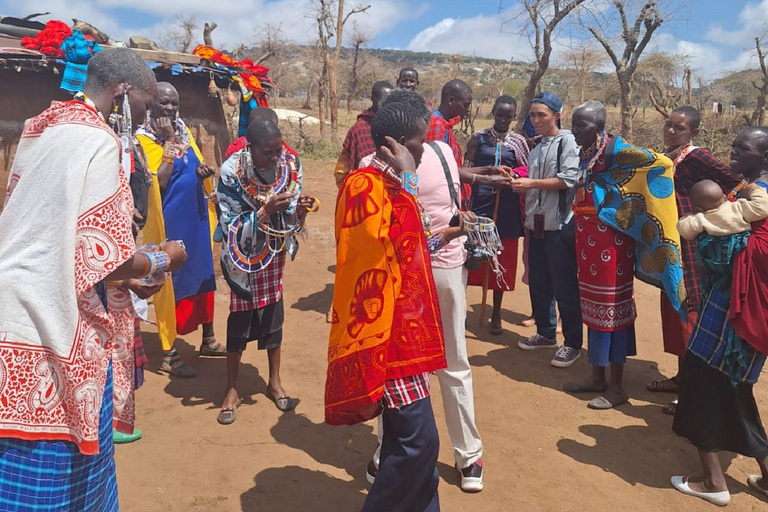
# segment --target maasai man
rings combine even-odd
[[[665,151],[676,167],[674,178],[679,217],[692,213],[690,198],[690,189],[697,182],[704,179],[715,181],[727,193],[740,182],[741,177],[732,173],[729,167],[716,159],[705,149],[694,146],[692,140],[699,134],[700,124],[700,114],[695,108],[688,106],[676,108],[671,114],[664,125],[663,131]],[[688,318],[686,322],[675,311],[665,294],[661,293],[661,314],[664,351],[678,357],[678,374],[671,378],[652,382],[647,385],[648,391],[677,393],[680,379],[679,369],[682,365],[682,360],[687,351],[686,347],[695,323],[701,301],[700,280],[695,264],[697,251],[695,243],[682,239],[681,245],[687,302]],[[673,414],[678,400],[674,400],[661,410],[667,414]]]
[[[372,119],[371,132],[378,151],[371,166],[351,172],[341,185],[336,212],[337,265],[334,292],[334,307],[328,354],[329,361],[325,397],[325,418],[330,425],[355,424],[383,414],[383,439],[380,468],[363,507],[362,511],[417,512],[439,510],[437,460],[439,441],[430,399],[429,373],[447,367],[437,292],[432,274],[428,239],[433,239],[428,220],[416,201],[417,175],[413,172],[421,161],[427,123],[414,108],[404,103],[392,103],[381,108]]]
[[[396,87],[399,89],[418,91],[418,87],[420,83],[418,71],[411,67],[407,67],[401,69],[396,80]]]
[[[710,274],[701,291],[701,303],[681,371],[679,385],[679,400],[673,424],[673,432],[688,439],[698,450],[703,474],[695,477],[673,476],[670,483],[681,492],[724,507],[731,499],[719,457],[719,451],[733,452],[756,459],[762,474],[748,476],[747,483],[764,498],[768,495],[768,441],[752,390],[763,369],[768,351],[768,224],[765,220],[752,224],[751,232],[717,238],[706,234],[699,235],[697,261],[703,262]],[[751,127],[740,132],[733,143],[730,165],[733,172],[744,176],[749,182],[768,190],[768,127]],[[730,195],[736,198],[743,191],[740,187]]]
[[[486,286],[493,291],[493,308],[491,316],[490,333],[497,336],[503,332],[501,324],[501,309],[504,291],[511,291],[515,289],[519,239],[524,235],[521,206],[524,205],[519,194],[506,187],[498,189],[476,183],[472,188],[472,211],[477,215],[494,219],[504,248],[499,257],[499,262],[504,269],[503,280],[489,277],[488,262],[483,262],[479,269],[469,273],[468,284],[472,286]],[[464,163],[467,167],[499,165],[512,169],[527,166],[528,158],[530,152],[525,138],[511,130],[510,126],[517,113],[517,101],[509,96],[501,96],[496,99],[491,112],[494,119],[494,126],[475,132],[470,139]]]
[[[230,312],[227,324],[227,382],[222,408],[217,417],[219,424],[232,424],[236,418],[236,410],[240,403],[237,387],[240,359],[249,341],[258,340],[258,349],[267,351],[270,375],[266,394],[282,412],[293,410],[299,402],[287,394],[282,385],[280,371],[283,320],[282,279],[287,253],[293,258],[298,247],[294,234],[300,230],[308,209],[315,209],[315,200],[301,196],[302,169],[299,159],[284,150],[281,132],[269,119],[254,119],[249,125],[247,135],[249,145],[234,154],[223,164],[217,192],[221,214],[220,220],[225,236],[221,256],[222,271],[231,289]]]
[[[361,167],[362,158],[374,153],[376,149],[370,134],[370,123],[373,116],[392,89],[392,85],[385,81],[380,81],[373,84],[371,94],[371,107],[359,114],[356,121],[348,131],[342,146],[342,150],[337,160],[334,174],[338,187],[344,178],[350,171]]]
[[[98,52],[89,62],[83,91],[70,102],[53,102],[50,108],[26,123],[11,169],[4,210],[0,216],[0,333],[0,510],[39,512],[113,512],[119,510],[112,435],[113,426],[126,433],[133,430],[133,309],[127,288],[146,298],[157,289],[143,285],[139,279],[179,268],[187,257],[178,242],[167,242],[159,252],[136,253],[131,228],[133,207],[128,180],[130,153],[124,152],[122,142],[131,145],[133,131],[153,103],[157,90],[154,76],[139,55],[125,47]]]
[[[165,355],[160,370],[179,377],[195,377],[196,371],[181,359],[174,346],[177,334],[189,334],[203,326],[200,354],[206,356],[226,356],[225,348],[215,340],[213,325],[215,280],[212,247],[212,236],[216,221],[216,206],[209,198],[212,190],[211,178],[216,172],[206,164],[190,130],[179,117],[179,95],[175,88],[166,81],[158,84],[158,95],[149,117],[138,133],[138,138],[147,156],[149,168],[153,175],[153,185],[150,189],[150,209],[144,233],[144,242],[158,244],[167,238],[183,240],[190,255],[188,263],[174,274],[154,300],[160,340]]]
[[[606,134],[607,110],[599,101],[589,101],[574,111],[572,119],[573,134],[580,147],[579,166],[582,175],[573,208],[576,224],[576,247],[582,319],[588,328],[589,362],[592,367],[591,375],[586,381],[566,383],[564,390],[573,393],[603,393],[588,403],[591,409],[608,409],[627,403],[628,397],[623,385],[623,370],[627,357],[636,355],[635,322],[637,314],[633,292],[634,270],[636,266],[638,275],[653,274],[651,282],[661,282],[665,293],[672,294],[680,312],[679,289],[682,270],[679,260],[679,248],[676,232],[676,208],[671,187],[672,167],[667,158],[627,144]],[[669,253],[669,262],[651,272],[643,255]],[[611,366],[610,384],[606,378],[606,366]],[[643,225],[642,229],[632,231],[631,227]],[[648,232],[648,225],[653,225],[656,230]]]

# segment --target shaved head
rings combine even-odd
[[[178,92],[176,88],[172,84],[168,82],[158,82],[157,85],[158,93],[173,94],[178,96]]]
[[[259,107],[252,110],[249,115],[249,124],[258,119],[266,119],[272,122],[274,125],[278,125],[278,117],[275,111],[268,107]]]
[[[441,101],[446,102],[450,97],[459,98],[463,98],[467,96],[471,96],[473,92],[469,85],[465,82],[459,79],[453,79],[445,84],[442,89],[441,96]]]

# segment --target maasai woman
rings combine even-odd
[[[768,308],[768,221],[752,223],[752,230],[744,248],[736,254],[728,254],[724,251],[708,254],[705,241],[712,245],[712,237],[699,239],[700,254],[698,259],[704,260],[710,274],[702,292],[703,299],[683,363],[679,385],[679,400],[672,429],[698,448],[704,475],[696,477],[672,476],[672,485],[682,492],[722,506],[731,500],[718,455],[719,451],[731,451],[757,460],[762,474],[748,477],[748,484],[764,496],[768,496],[768,443],[753,394],[753,387],[760,375],[768,352],[767,322]],[[752,127],[744,130],[735,138],[731,153],[731,169],[751,182],[768,189],[768,127]],[[736,253],[740,247],[732,245],[729,249]]]
[[[203,324],[203,336],[200,354],[207,356],[225,356],[225,349],[215,340],[213,326],[215,279],[212,249],[212,236],[216,221],[216,207],[207,197],[211,191],[211,178],[216,171],[204,163],[202,155],[190,131],[178,116],[179,94],[170,83],[162,82],[158,84],[158,97],[145,124],[140,128],[138,137],[147,156],[149,167],[154,176],[150,194],[150,212],[144,232],[144,242],[158,244],[167,238],[183,240],[191,257],[183,268],[176,272],[154,300],[161,342],[165,353],[160,370],[180,377],[194,377],[197,373],[179,357],[173,345],[177,334],[190,334]]]
[[[177,242],[167,242],[161,252],[136,253],[131,228],[133,208],[124,159],[136,124],[141,123],[157,92],[154,76],[137,53],[124,47],[100,52],[89,61],[85,86],[72,102],[54,102],[49,109],[26,123],[13,163],[4,210],[0,216],[0,333],[0,499],[0,509],[48,512],[110,512],[118,510],[112,427],[128,432],[133,428],[133,309],[125,287],[144,297],[155,291],[135,279],[180,267],[186,254]],[[106,115],[120,137],[107,125]]]
[[[716,181],[726,194],[739,183],[740,177],[732,174],[728,166],[711,156],[706,149],[695,147],[691,141],[699,134],[700,114],[694,107],[684,106],[674,110],[665,123],[663,129],[665,151],[676,167],[674,178],[678,213],[680,217],[692,213],[690,197],[690,189],[697,182],[706,179]],[[676,312],[665,295],[661,293],[661,315],[664,351],[678,357],[678,370],[686,353],[686,346],[694,326],[701,302],[700,281],[695,264],[696,246],[690,241],[681,239],[681,246],[687,302],[688,319],[684,320]],[[648,391],[677,393],[679,383],[679,373],[671,378],[652,382],[647,385]],[[678,400],[674,400],[662,409],[664,413],[673,414]]]
[[[468,282],[469,286],[483,286],[486,282],[489,290],[493,290],[493,309],[491,317],[490,332],[497,335],[502,333],[501,320],[501,309],[504,291],[512,291],[515,287],[518,256],[518,239],[523,236],[520,196],[507,187],[496,189],[488,186],[475,184],[472,188],[472,211],[479,216],[495,219],[504,249],[499,257],[499,262],[505,270],[502,280],[498,280],[495,275],[489,275],[489,269],[486,263],[481,264],[480,269],[469,272]],[[501,96],[496,99],[492,111],[494,122],[493,127],[475,132],[469,142],[464,163],[465,167],[486,166],[504,166],[511,169],[527,165],[529,149],[524,138],[510,129],[510,123],[516,118],[517,103],[515,99],[509,96]]]
[[[240,401],[237,389],[237,380],[242,353],[250,341],[258,339],[258,349],[267,350],[269,366],[268,396],[282,412],[293,410],[299,402],[287,394],[281,383],[280,371],[283,317],[282,278],[287,254],[293,257],[298,247],[294,234],[301,229],[307,210],[316,208],[315,200],[300,196],[302,176],[300,160],[284,150],[280,130],[269,119],[255,119],[249,124],[247,135],[249,145],[233,154],[223,165],[217,192],[221,214],[220,220],[225,236],[221,257],[222,270],[231,290],[230,312],[227,329],[227,383],[222,408],[216,420],[222,424],[233,424]]]
[[[580,183],[573,209],[576,222],[576,246],[582,319],[588,328],[588,355],[592,370],[591,377],[584,382],[567,383],[564,388],[568,393],[595,392],[604,394],[589,402],[588,407],[596,409],[608,409],[626,403],[628,398],[623,386],[623,367],[627,357],[636,355],[635,327],[636,309],[633,292],[635,242],[631,237],[614,229],[600,219],[597,213],[594,195],[594,175],[606,171],[606,149],[610,140],[605,131],[607,113],[604,105],[596,101],[589,101],[574,111],[572,119],[572,132],[580,148],[580,168],[584,177]],[[606,367],[611,363],[610,385],[606,378]]]

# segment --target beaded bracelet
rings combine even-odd
[[[171,262],[168,253],[161,251],[153,253],[155,260],[155,271],[151,274],[162,273],[166,272],[169,267]]]
[[[148,254],[143,252],[140,252],[136,254],[139,254],[143,256],[144,256],[145,265],[141,275],[140,274],[140,278],[146,277],[150,274],[152,265],[151,260]]]
[[[270,216],[266,210],[264,206],[263,206],[257,211],[256,215],[258,223],[263,223],[268,221]]]

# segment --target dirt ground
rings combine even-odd
[[[240,511],[354,512],[360,509],[368,488],[364,471],[377,442],[372,424],[333,428],[323,423],[323,394],[328,330],[325,317],[332,298],[332,268],[335,258],[332,221],[335,192],[330,162],[305,161],[305,191],[322,199],[322,210],[309,219],[310,232],[295,261],[288,264],[285,279],[286,316],[282,373],[285,389],[302,401],[294,413],[281,414],[265,396],[267,371],[266,354],[251,347],[246,351],[240,374],[242,404],[234,424],[224,427],[215,422],[225,384],[225,360],[198,357],[199,331],[176,342],[182,356],[200,371],[197,379],[176,379],[157,372],[162,357],[156,335],[148,328],[143,337],[150,361],[146,384],[137,393],[137,423],[145,438],[133,444],[115,447],[121,507],[125,512]],[[671,431],[672,418],[661,414],[661,406],[674,396],[646,392],[644,383],[673,374],[677,361],[662,352],[657,290],[636,283],[638,352],[624,371],[631,404],[604,413],[587,409],[586,402],[593,396],[575,397],[560,391],[563,382],[584,376],[589,370],[585,355],[570,370],[550,367],[551,351],[523,352],[515,344],[534,330],[517,325],[531,311],[527,288],[518,281],[516,290],[504,296],[504,335],[492,336],[478,322],[481,293],[477,287],[468,289],[468,349],[473,367],[477,421],[484,443],[485,491],[473,496],[460,491],[436,380],[433,384],[434,409],[441,437],[439,494],[443,510],[522,511],[700,511],[713,507],[698,499],[684,496],[670,487],[669,476],[699,471],[695,449]],[[723,454],[732,500],[729,511],[765,510],[768,505],[746,486],[747,475],[758,471],[755,461]],[[217,300],[216,332],[221,343],[225,341],[229,289],[221,280]],[[758,403],[764,410],[768,395],[761,384],[756,389]]]

